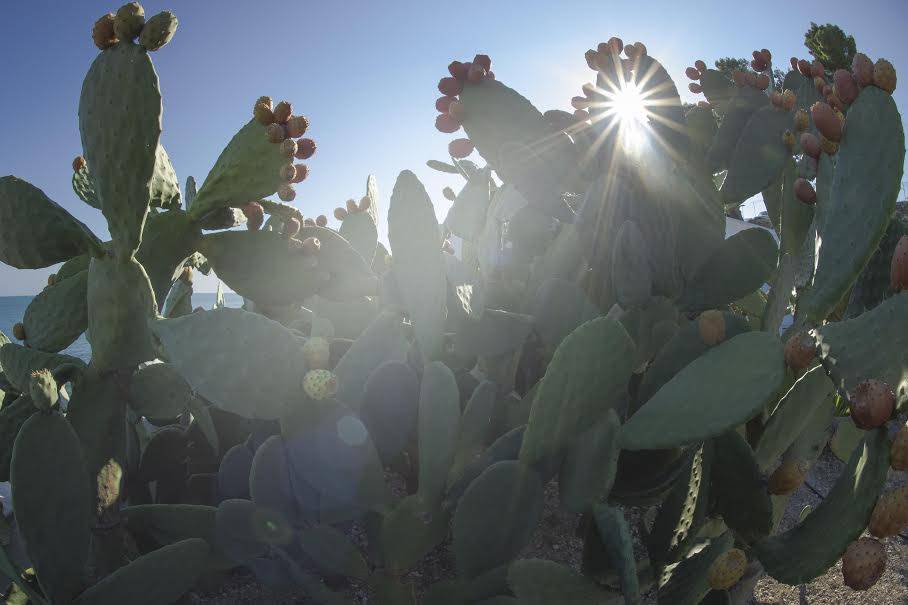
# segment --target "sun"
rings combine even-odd
[[[613,91],[604,91],[606,101],[602,104],[605,109],[602,119],[616,119],[621,141],[626,149],[632,149],[638,147],[643,142],[645,131],[648,126],[648,112],[646,107],[647,103],[639,85],[634,82],[623,82],[620,87]]]

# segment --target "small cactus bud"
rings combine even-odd
[[[809,62],[803,59],[798,61],[798,69],[802,75],[809,78],[813,78],[812,72],[811,70],[811,66]]]
[[[473,83],[477,83],[481,82],[484,78],[487,72],[481,65],[473,64],[469,69],[467,76],[467,81]]]
[[[698,330],[701,340],[710,347],[718,344],[725,340],[726,330],[725,319],[723,313],[717,310],[709,310],[702,312],[698,318]]]
[[[295,178],[296,170],[292,162],[281,167],[280,172],[280,178],[286,182],[290,182]]]
[[[851,417],[856,427],[867,430],[881,426],[888,421],[895,407],[895,396],[891,388],[884,382],[874,379],[867,379],[860,383],[850,395]]]
[[[17,323],[13,326],[13,335],[17,340],[24,341],[26,340],[26,334],[24,326],[21,322]]]
[[[688,85],[689,90],[693,93],[695,94],[699,94],[703,92],[703,89],[701,85],[694,82],[693,82]]]
[[[894,93],[897,83],[897,75],[894,67],[890,62],[885,59],[878,59],[874,65],[873,72],[873,85],[885,91],[890,94]]]
[[[766,90],[769,86],[770,80],[768,75],[764,74],[758,74],[755,80],[757,88],[761,90]]]
[[[747,566],[747,557],[743,550],[736,548],[732,548],[718,557],[709,568],[707,576],[709,586],[713,589],[718,590],[725,590],[730,588],[736,584],[743,576]]]
[[[735,70],[732,74],[732,78],[735,83],[740,86],[745,86],[748,82],[747,73],[739,70]]]
[[[280,101],[274,108],[273,112],[276,121],[281,124],[287,124],[292,116],[292,105],[287,101]]]
[[[157,51],[171,41],[176,31],[178,25],[178,21],[175,15],[168,11],[162,11],[149,19],[145,24],[141,31],[139,38],[139,42],[147,51],[152,52]]]
[[[854,590],[859,591],[868,590],[878,581],[885,571],[886,567],[886,550],[883,544],[874,538],[862,537],[850,544],[845,551],[842,558],[842,574],[845,585]]]
[[[294,200],[296,196],[295,190],[291,184],[288,183],[281,186],[278,190],[278,195],[281,200],[285,202],[290,202]]]
[[[361,213],[369,210],[372,204],[372,199],[368,196],[363,196],[360,200],[358,205],[358,209]]]
[[[825,69],[823,65],[820,61],[816,60],[811,63],[811,75],[814,77],[825,77]]]
[[[113,13],[108,13],[97,20],[94,25],[92,31],[92,38],[95,45],[101,50],[106,50],[117,43],[118,39],[114,30],[114,25],[115,17]]]
[[[50,371],[46,369],[42,369],[31,372],[29,382],[29,394],[33,403],[38,410],[44,411],[48,411],[57,403],[59,396],[59,388]]]
[[[309,173],[308,166],[304,164],[293,164],[294,170],[294,175],[291,181],[293,183],[299,183],[306,179]]]
[[[445,133],[453,133],[460,129],[460,122],[449,114],[439,114],[436,118],[435,126],[438,131]]]
[[[863,53],[856,53],[852,62],[852,73],[856,83],[860,89],[872,84],[874,75],[874,66],[872,61]]]
[[[701,74],[707,71],[707,67],[705,63],[701,60],[697,60],[694,65],[695,67]]]
[[[839,143],[828,139],[825,137],[821,136],[820,141],[820,147],[822,151],[828,155],[835,155],[837,152],[839,147]]]
[[[330,358],[330,344],[324,337],[313,337],[308,339],[302,348],[303,356],[309,369],[328,369]]]
[[[296,217],[291,217],[284,221],[281,231],[281,235],[285,237],[292,238],[300,231],[301,225],[300,221]]]
[[[790,130],[785,130],[782,136],[782,140],[784,145],[790,150],[794,148],[796,141],[794,133]]]
[[[809,117],[806,111],[800,108],[795,114],[794,119],[794,126],[796,131],[801,132],[806,131],[809,126]]]
[[[838,142],[841,138],[842,130],[842,123],[831,107],[827,104],[823,102],[816,102],[811,108],[811,114],[815,125],[818,131],[827,139],[834,142]]]
[[[768,493],[772,495],[787,495],[792,493],[798,489],[806,479],[809,468],[809,464],[805,461],[792,459],[783,459],[782,463],[775,470],[770,476],[768,483]]]
[[[692,67],[687,67],[685,71],[685,75],[691,80],[695,81],[700,80],[701,76],[700,72],[696,68]]]
[[[261,124],[267,126],[275,123],[274,115],[270,107],[263,103],[257,103],[254,108],[253,115],[255,120]]]
[[[320,240],[315,237],[307,237],[302,241],[301,246],[301,250],[302,254],[308,256],[312,256],[318,253],[320,249]]]
[[[451,187],[445,187],[442,191],[443,195],[446,199],[450,201],[454,201],[456,198],[456,196],[454,192]]]
[[[884,538],[897,535],[908,526],[908,484],[885,493],[879,497],[871,516],[867,530],[875,537]]]
[[[303,160],[308,159],[313,156],[317,148],[315,141],[309,138],[302,138],[297,141],[297,150],[295,154],[295,158]]]
[[[890,286],[893,292],[899,292],[904,290],[908,290],[908,235],[902,235],[899,240],[895,248],[890,267]]]
[[[458,98],[451,96],[442,96],[437,99],[435,103],[436,110],[440,113],[448,113],[449,111],[450,104]]]
[[[281,153],[287,157],[293,157],[297,151],[297,143],[293,138],[289,138],[280,143],[280,149]]]
[[[323,215],[319,215],[315,220],[316,225],[320,227],[326,227],[328,222],[327,216]]]
[[[82,170],[86,165],[86,161],[84,157],[80,155],[75,157],[72,163],[72,167],[74,172],[78,172]]]
[[[796,198],[803,203],[810,205],[815,204],[817,200],[816,193],[812,185],[805,178],[798,178],[794,184],[794,190]]]
[[[809,156],[818,159],[821,151],[820,144],[815,135],[808,132],[801,133],[800,141],[800,145],[803,152]]]
[[[139,35],[145,23],[145,19],[144,8],[137,2],[131,2],[120,7],[115,14],[114,25],[114,31],[118,39],[124,41],[132,41]]]
[[[257,202],[249,202],[240,208],[247,220],[246,226],[248,230],[255,231],[260,229],[264,222],[264,211],[262,206]]]
[[[337,381],[335,376],[327,369],[314,369],[307,372],[303,379],[303,389],[309,397],[315,400],[322,400],[334,395],[337,389]]]
[[[448,70],[451,76],[459,80],[464,80],[467,75],[468,68],[467,64],[457,61],[453,61],[448,65]]]
[[[816,351],[814,339],[806,332],[799,332],[788,339],[785,345],[784,352],[785,363],[797,374],[809,368],[816,356]]]
[[[895,470],[900,471],[904,471],[908,470],[908,422],[906,422],[897,433],[893,441],[890,452],[890,466]]]
[[[347,217],[347,212],[344,208],[338,207],[333,212],[334,216],[337,220],[342,221]]]
[[[451,117],[455,119],[458,123],[462,123],[465,112],[465,109],[463,103],[455,100],[455,101],[449,104],[448,113]]]
[[[350,214],[358,212],[358,208],[356,202],[352,199],[348,199],[345,204],[348,214]]]
[[[834,88],[835,92],[840,100],[847,105],[851,105],[857,97],[859,91],[858,86],[852,74],[848,70],[840,69],[833,74]]]
[[[797,98],[794,92],[787,89],[782,92],[782,107],[787,111],[792,111],[795,107],[797,102]]]
[[[444,96],[457,96],[463,90],[463,85],[461,81],[452,77],[446,77],[439,80],[438,89]]]
[[[624,48],[624,44],[622,39],[617,37],[612,37],[608,40],[607,44],[609,48],[613,54],[620,54]]]
[[[286,129],[284,125],[276,123],[267,126],[266,131],[268,138],[271,143],[278,144],[283,142],[287,137]]]
[[[288,135],[293,138],[299,138],[306,132],[309,126],[309,120],[304,116],[292,116],[287,121],[287,127]]]
[[[469,139],[463,138],[457,139],[450,142],[448,148],[449,154],[454,158],[464,158],[470,155],[474,149],[474,144]]]
[[[489,56],[481,54],[477,54],[472,61],[473,65],[480,65],[487,73],[491,68],[491,60]]]

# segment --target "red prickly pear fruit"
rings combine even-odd
[[[285,202],[290,202],[294,200],[296,196],[296,192],[292,185],[288,183],[281,186],[278,190],[278,195],[281,200]]]
[[[264,211],[262,206],[257,202],[249,202],[240,208],[247,220],[246,226],[248,230],[254,231],[260,229],[264,222]]]
[[[126,41],[131,41],[138,37],[145,23],[145,15],[144,8],[137,2],[131,2],[120,7],[115,14],[114,27],[114,31],[118,39]]]
[[[276,144],[282,143],[287,137],[286,129],[284,125],[275,123],[276,124],[271,124],[266,127],[266,132],[270,142]]]
[[[795,56],[790,58],[790,63],[791,69],[797,71],[798,69],[798,60]]]
[[[571,98],[571,106],[575,109],[587,109],[591,106],[592,102],[586,97],[576,96]]]
[[[859,89],[873,84],[874,67],[873,63],[864,53],[856,53],[852,62],[852,73]]]
[[[867,379],[860,383],[850,395],[851,417],[856,427],[867,430],[879,427],[889,420],[895,407],[895,395],[889,385],[882,381],[875,379]]]
[[[324,227],[327,226],[328,218],[324,215],[318,215],[315,220],[315,224],[320,227]]]
[[[92,39],[97,48],[103,51],[119,42],[114,29],[115,14],[109,13],[96,20],[92,30]]]
[[[333,211],[334,216],[337,220],[342,221],[347,217],[347,212],[344,208],[338,207]]]
[[[863,591],[867,590],[877,583],[885,571],[886,567],[886,550],[883,544],[874,538],[862,537],[850,544],[845,551],[842,558],[842,574],[844,583],[850,588],[857,591]]]
[[[275,119],[278,123],[285,124],[288,122],[292,115],[292,105],[287,101],[281,101],[275,106],[273,111]]]
[[[24,324],[20,323],[16,323],[13,327],[13,334],[16,339],[22,341],[26,340],[26,334]]]
[[[868,530],[874,537],[883,538],[897,535],[908,526],[908,484],[885,493],[878,499],[869,521]]]
[[[474,65],[478,65],[482,67],[486,72],[490,70],[491,66],[491,60],[488,55],[480,54],[476,54],[472,62]]]
[[[795,135],[789,130],[785,130],[782,136],[782,140],[784,145],[791,151],[794,147],[796,142]]]
[[[685,73],[688,78],[695,81],[700,80],[701,74],[696,68],[692,67],[687,67]]]
[[[755,83],[757,88],[761,90],[766,90],[770,84],[769,76],[765,74],[758,74],[755,79]]]
[[[72,167],[74,172],[78,172],[82,170],[86,165],[86,159],[80,155],[75,157],[72,163]]]
[[[490,80],[495,80],[495,75],[493,71],[488,71],[486,74],[485,79]]]
[[[816,193],[812,185],[805,178],[798,178],[793,185],[796,198],[803,203],[811,205],[815,204],[817,200]]]
[[[612,37],[608,40],[607,44],[613,54],[620,54],[624,48],[624,44],[622,39],[617,37]]]
[[[814,77],[811,72],[811,65],[807,60],[802,59],[798,61],[798,69],[803,76],[810,78]]]
[[[293,164],[289,163],[281,167],[279,174],[282,180],[286,182],[290,182],[294,179],[296,174],[296,170]]]
[[[451,76],[459,80],[462,80],[466,78],[468,68],[466,64],[459,61],[452,61],[448,66],[448,70]]]
[[[451,187],[443,187],[442,193],[445,198],[450,201],[454,201],[456,199],[456,195]]]
[[[834,88],[837,95],[840,100],[847,105],[851,105],[857,97],[859,91],[858,86],[854,79],[853,75],[848,71],[844,69],[839,69],[833,74]]]
[[[908,290],[908,235],[902,235],[899,240],[895,248],[891,262],[890,273],[890,283],[891,289],[895,292],[899,292],[904,290]]]
[[[272,109],[263,103],[258,103],[254,106],[253,115],[254,119],[259,123],[266,126],[273,124],[275,121],[274,115]]]
[[[295,217],[291,217],[284,222],[282,227],[281,234],[286,237],[291,238],[295,236],[300,231],[301,225],[299,220]]]
[[[838,142],[841,138],[842,130],[842,123],[836,115],[831,106],[823,102],[816,102],[811,108],[811,114],[814,123],[818,131],[827,139],[834,142]]]
[[[444,133],[453,133],[460,129],[460,122],[449,114],[441,114],[436,117],[435,128]]]
[[[694,65],[695,67],[701,74],[707,71],[707,67],[705,63],[701,60],[697,60]]]
[[[297,151],[297,143],[293,138],[289,138],[280,143],[280,152],[287,157],[293,157]]]
[[[436,110],[440,113],[448,113],[449,107],[452,102],[456,101],[456,97],[450,96],[442,96],[437,99],[435,103]]]
[[[463,90],[463,85],[461,81],[453,77],[445,77],[440,80],[438,84],[438,89],[444,96],[457,96]]]
[[[304,116],[292,116],[287,122],[287,128],[289,136],[293,138],[299,138],[306,132],[309,126],[309,120]]]
[[[735,84],[740,85],[738,86],[743,86],[747,85],[748,80],[747,75],[744,71],[736,70],[732,74],[732,78]]]
[[[465,109],[463,103],[459,101],[454,101],[449,105],[448,112],[449,115],[456,120],[459,124],[462,123],[465,113]]]
[[[755,71],[760,72],[767,70],[767,64],[761,60],[754,59],[750,63],[751,66]]]
[[[357,203],[352,199],[348,199],[345,203],[346,208],[348,215],[358,212]]]
[[[826,97],[827,103],[836,110],[837,115],[842,113],[846,109],[846,105],[842,102],[838,95],[833,91]],[[840,121],[844,122],[844,116],[843,114]]]
[[[320,248],[320,240],[315,237],[307,237],[302,241],[301,246],[301,250],[304,255],[313,255],[319,252]]]
[[[800,141],[800,145],[804,153],[811,157],[818,159],[821,151],[820,144],[816,136],[808,132],[801,133]]]
[[[825,77],[825,70],[823,65],[820,61],[816,60],[811,63],[811,75],[815,77]]]
[[[767,63],[771,63],[772,59],[772,55],[770,51],[769,50],[764,48],[760,50],[760,54],[761,54],[763,60]]]
[[[806,332],[799,332],[788,339],[785,345],[784,352],[785,363],[797,374],[809,368],[816,356],[816,349],[814,339]]]
[[[474,149],[474,144],[469,139],[463,138],[459,138],[450,142],[448,148],[449,154],[454,158],[464,158],[470,155]]]
[[[486,74],[486,70],[482,66],[477,64],[473,64],[470,68],[467,75],[467,81],[473,83],[478,83],[482,81]]]
[[[878,59],[873,68],[873,85],[885,91],[890,94],[894,93],[897,83],[897,75],[894,67],[890,62],[885,59]]]
[[[824,88],[827,84],[825,79],[821,76],[814,77],[814,82],[816,90],[822,94]]]
[[[688,84],[689,91],[695,94],[699,94],[703,92],[703,88],[700,84],[693,82],[692,82]]]
[[[588,121],[590,117],[588,112],[584,110],[575,110],[573,114],[574,118],[576,122],[583,122]]]
[[[714,346],[725,340],[726,332],[726,325],[724,316],[722,312],[717,310],[710,310],[702,312],[698,318],[698,330],[701,340],[708,346]]]
[[[893,470],[904,471],[908,470],[908,422],[906,422],[894,437],[890,451],[890,465]]]
[[[809,463],[803,460],[791,459],[783,459],[782,463],[775,470],[769,477],[768,486],[768,493],[772,495],[787,495],[792,493],[798,489],[806,479],[809,468]]]
[[[795,114],[794,121],[795,130],[799,132],[805,131],[809,126],[809,117],[806,111],[800,108]]]
[[[371,206],[372,202],[371,197],[365,196],[360,199],[358,206],[358,210],[361,212],[366,212]]]
[[[299,183],[306,179],[309,173],[308,167],[304,164],[294,164],[294,176],[291,182],[294,183]]]
[[[295,158],[303,160],[308,159],[316,152],[316,142],[310,138],[302,138],[297,141],[297,150],[295,154]]]

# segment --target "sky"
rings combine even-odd
[[[469,60],[478,52],[491,55],[495,77],[528,97],[540,110],[567,109],[583,83],[594,79],[584,60],[583,51],[616,34],[627,42],[642,41],[674,78],[686,101],[696,100],[686,89],[685,68],[699,58],[710,64],[722,56],[748,57],[754,48],[770,48],[776,65],[786,70],[789,56],[808,57],[802,38],[811,21],[836,23],[856,38],[858,49],[873,58],[886,57],[906,75],[894,96],[903,114],[908,106],[908,2],[901,0],[717,1],[689,2],[650,0],[646,3],[622,2],[499,0],[447,2],[181,1],[143,3],[147,15],[170,9],[181,20],[174,41],[153,55],[164,99],[163,140],[182,184],[190,174],[201,184],[226,142],[250,117],[254,100],[263,95],[292,101],[294,112],[310,118],[310,134],[319,144],[306,181],[297,186],[296,204],[306,216],[328,215],[348,198],[361,198],[369,173],[378,177],[382,218],[398,172],[413,169],[431,195],[440,221],[451,205],[440,193],[446,184],[458,189],[463,181],[426,168],[426,159],[447,159],[447,144],[453,137],[434,130],[436,87],[450,60]],[[31,181],[105,240],[108,232],[101,214],[77,199],[70,186],[72,158],[81,153],[77,114],[82,78],[98,53],[89,36],[94,20],[120,5],[90,0],[77,2],[0,0],[0,176],[12,174]],[[0,265],[0,296],[40,292],[53,268],[30,271]],[[199,291],[213,291],[216,281],[202,278],[195,283]],[[743,208],[746,217],[763,209],[752,203]],[[386,224],[381,224],[380,237],[386,241]]]

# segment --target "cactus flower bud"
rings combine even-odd
[[[688,84],[689,91],[695,94],[699,94],[703,92],[703,89],[701,85],[695,82],[692,82]]]
[[[24,341],[26,338],[26,334],[24,326],[21,322],[17,323],[13,326],[13,335],[17,340]]]
[[[273,112],[276,121],[281,124],[287,124],[292,116],[292,106],[290,102],[286,101],[280,101],[274,108]]]
[[[293,238],[300,231],[301,225],[299,220],[294,217],[289,217],[283,224],[281,232],[282,235],[289,238]]]
[[[337,381],[335,376],[328,369],[314,369],[307,372],[303,379],[303,389],[309,397],[315,400],[323,400],[334,395],[337,389]]]
[[[736,548],[732,548],[718,557],[708,569],[707,578],[709,587],[716,590],[726,590],[737,584],[745,572],[747,565],[747,557],[743,550]]]
[[[685,71],[685,75],[691,80],[697,81],[701,79],[701,74],[696,68],[692,67],[687,67]]]
[[[464,158],[470,155],[474,149],[474,144],[469,139],[463,138],[453,140],[449,143],[448,150],[450,155],[455,158]]]
[[[372,204],[372,199],[368,196],[363,196],[360,200],[358,206],[358,211],[363,212],[368,211]]]
[[[448,110],[448,114],[453,118],[459,123],[462,123],[465,113],[465,109],[463,103],[456,100],[449,104]]]
[[[841,138],[842,130],[842,123],[836,115],[833,109],[827,104],[823,102],[816,102],[811,108],[811,114],[815,125],[818,131],[827,139],[834,142],[838,142]]]
[[[451,76],[459,80],[463,80],[467,77],[468,65],[459,61],[453,61],[448,65],[448,70]]]
[[[800,145],[803,152],[809,156],[818,159],[821,151],[820,144],[816,136],[808,132],[801,133],[800,141]]]
[[[825,70],[823,65],[820,61],[816,60],[811,63],[811,75],[814,77],[825,77]]]
[[[300,247],[302,254],[308,256],[312,256],[316,254],[320,251],[320,240],[315,237],[306,237],[302,242]]]
[[[873,85],[885,91],[890,94],[894,93],[897,83],[897,75],[894,67],[890,62],[885,59],[878,59],[873,68]]]
[[[39,369],[31,373],[29,381],[29,394],[33,403],[38,410],[45,411],[49,411],[53,406],[57,404],[59,396],[59,388],[50,371],[46,369]]]
[[[435,103],[436,110],[440,113],[448,113],[450,105],[452,102],[456,101],[456,97],[450,96],[442,96],[437,99]]]
[[[473,65],[478,65],[482,67],[487,73],[491,68],[491,60],[489,56],[481,54],[477,54],[472,61]]]
[[[889,385],[877,379],[867,379],[860,383],[850,395],[851,417],[856,427],[867,430],[881,426],[888,421],[895,407],[895,395]]]
[[[294,175],[291,181],[293,183],[300,183],[308,177],[309,171],[308,166],[304,164],[293,164],[294,170]]]
[[[257,202],[249,202],[240,208],[241,211],[247,219],[246,225],[248,230],[255,231],[260,229],[264,222],[264,211],[262,206]]]
[[[358,212],[357,203],[352,199],[348,199],[345,203],[346,209],[349,215],[350,214]]]
[[[281,124],[274,123],[267,126],[266,131],[268,138],[271,143],[278,144],[283,142],[287,138],[287,134],[285,126]]]
[[[342,221],[347,217],[347,212],[344,208],[338,207],[333,211],[334,216],[337,220]]]
[[[302,138],[297,141],[297,149],[295,154],[295,158],[303,160],[308,159],[316,152],[316,145],[315,141],[309,138]]]
[[[873,63],[864,53],[856,53],[852,62],[852,73],[855,81],[860,89],[873,84],[874,67]]]
[[[795,136],[791,130],[785,130],[782,136],[782,140],[784,145],[790,150],[794,148],[796,141]]]
[[[291,184],[288,183],[281,186],[278,190],[278,195],[281,200],[285,202],[290,202],[294,200],[296,196],[295,190]]]
[[[296,154],[297,150],[297,143],[293,138],[289,138],[280,143],[280,153],[287,157],[292,157]]]
[[[904,290],[908,290],[908,235],[902,235],[899,240],[895,248],[891,262],[890,271],[890,287],[895,292],[899,292]]]
[[[486,70],[482,66],[477,64],[473,64],[469,69],[467,76],[467,81],[474,83],[478,83],[482,81],[486,74]]]
[[[804,132],[809,126],[809,117],[806,111],[800,108],[795,114],[794,118],[794,122],[795,130],[799,132]]]
[[[74,172],[78,172],[82,170],[86,165],[86,159],[80,155],[75,157],[72,163],[72,167]]]
[[[274,115],[270,107],[269,107],[263,103],[257,103],[254,108],[253,115],[255,120],[261,124],[267,126],[275,123]]]
[[[794,184],[794,190],[796,198],[803,203],[811,205],[815,204],[817,200],[816,193],[812,185],[805,178],[797,178]]]
[[[149,19],[145,24],[141,31],[139,38],[139,42],[147,51],[152,52],[157,51],[171,41],[176,31],[178,25],[178,21],[175,15],[168,11],[162,11]]]
[[[320,227],[326,227],[328,222],[327,216],[323,215],[318,215],[315,220],[315,224]]]
[[[904,471],[908,470],[908,422],[906,422],[897,433],[893,440],[890,451],[890,465],[893,470]]]
[[[701,60],[697,60],[696,62],[695,60],[694,66],[701,74],[707,71],[707,67],[705,63]]]
[[[144,8],[137,2],[131,2],[120,7],[115,14],[114,25],[114,31],[118,40],[128,41],[132,41],[139,35],[145,24],[145,17]]]
[[[460,129],[460,122],[449,114],[441,114],[436,117],[435,128],[444,133],[453,133]]]
[[[456,195],[451,187],[445,186],[442,191],[443,195],[447,200],[452,201],[456,200]]]
[[[842,557],[842,574],[845,585],[854,590],[859,591],[867,590],[877,583],[885,571],[886,567],[886,550],[883,544],[874,538],[863,537],[849,544]]]
[[[101,50],[106,50],[117,43],[118,39],[114,30],[114,25],[115,17],[113,13],[108,13],[97,20],[94,25],[92,31],[92,38],[95,45]]]
[[[811,66],[809,62],[803,59],[798,60],[798,69],[802,75],[809,78],[813,77],[811,70]]]
[[[440,80],[438,84],[438,89],[444,96],[457,96],[463,90],[463,85],[461,81],[452,77],[445,77]]]
[[[326,338],[316,336],[308,339],[302,348],[302,353],[307,365],[309,369],[328,369],[330,358],[330,344]]]
[[[853,103],[858,94],[858,86],[852,74],[848,70],[840,69],[833,74],[834,88],[835,92],[840,100],[847,105]]]

